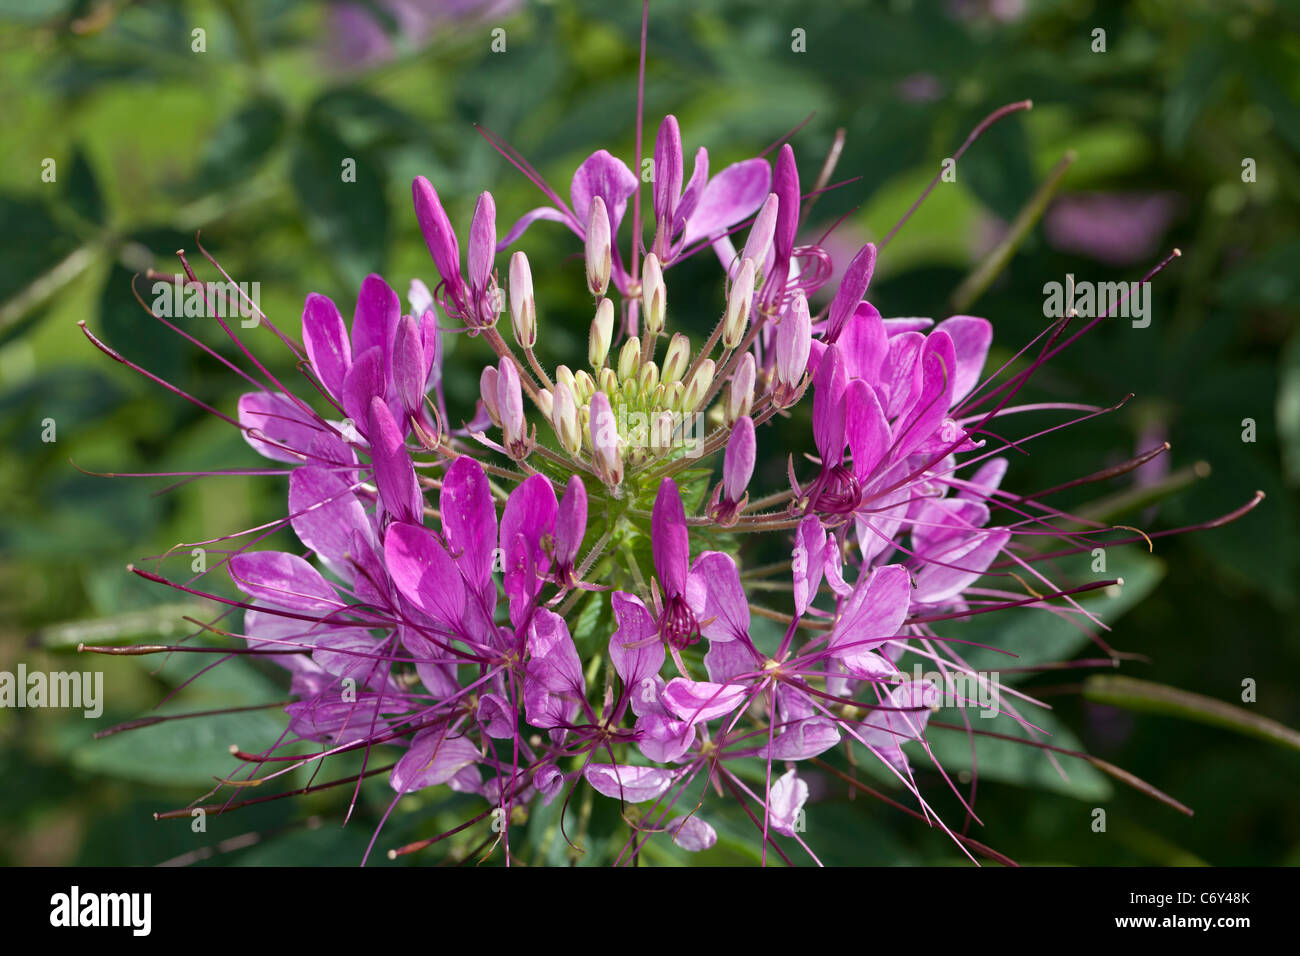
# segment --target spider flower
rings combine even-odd
[[[284,519],[247,532],[222,563],[241,598],[188,582],[137,572],[242,613],[242,625],[221,630],[286,668],[291,697],[284,737],[260,753],[236,752],[250,782],[266,783],[295,768],[350,752],[396,754],[388,773],[394,807],[409,793],[446,789],[475,796],[481,812],[456,828],[391,852],[416,852],[493,816],[483,847],[514,862],[511,831],[560,798],[561,831],[576,820],[581,842],[595,796],[620,802],[628,839],[613,862],[630,862],[649,838],[701,853],[716,844],[715,816],[737,803],[768,850],[789,862],[786,846],[817,855],[802,835],[816,777],[857,781],[831,761],[872,760],[907,793],[917,815],[943,828],[966,854],[1006,859],[945,824],[927,798],[923,769],[966,802],[928,742],[934,710],[993,695],[987,711],[1013,719],[1031,747],[1043,735],[1021,711],[1036,703],[1021,691],[1000,699],[995,677],[974,670],[944,632],[946,621],[1029,605],[1099,627],[1072,595],[1117,581],[1057,588],[1033,562],[1057,554],[1018,545],[1049,535],[1082,552],[1111,530],[1001,489],[1009,465],[989,422],[1020,411],[1106,411],[1089,405],[1009,405],[1031,375],[1069,342],[1065,316],[1015,376],[984,376],[993,325],[980,317],[886,318],[865,298],[884,243],[860,245],[838,271],[824,247],[797,244],[807,205],[791,145],[711,174],[707,150],[698,149],[686,180],[680,125],[668,115],[656,135],[648,236],[640,223],[639,179],[624,161],[598,149],[573,172],[567,203],[514,152],[505,153],[548,197],[498,239],[493,195],[480,193],[462,246],[433,183],[414,180],[413,206],[439,281],[411,283],[410,313],[380,276],[362,282],[350,327],[332,301],[313,292],[304,302],[300,344],[274,330],[309,383],[292,390],[240,341],[255,389],[239,399],[235,417],[210,407],[288,478]],[[581,316],[557,316],[537,301],[527,252],[513,251],[502,290],[497,258],[540,219],[563,223],[582,247],[581,281],[596,304]],[[677,324],[670,266],[708,247],[717,255],[722,293],[712,334],[697,344]],[[453,430],[442,387],[442,332],[467,331],[495,354],[481,370],[478,403]],[[809,446],[788,448],[788,485],[765,492],[776,418],[795,414],[812,424]],[[587,335],[587,363],[544,368],[534,350],[552,322]],[[255,547],[267,530],[291,528],[302,548],[279,552]],[[789,560],[752,567],[745,544],[766,538]],[[997,584],[1017,565],[1043,585],[1029,594]],[[841,276],[825,309],[812,315],[808,299],[836,272]],[[496,330],[508,300],[513,346]],[[927,664],[931,674],[907,677],[905,660]],[[783,609],[762,603],[772,591],[790,593]]]

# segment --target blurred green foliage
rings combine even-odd
[[[185,806],[234,767],[225,747],[265,745],[283,724],[275,709],[164,724],[94,742],[92,730],[145,714],[196,671],[196,658],[78,658],[67,622],[85,621],[121,640],[180,634],[176,594],[125,572],[180,543],[218,537],[283,514],[284,479],[229,477],[190,483],[90,475],[262,466],[234,429],[97,352],[76,324],[199,400],[231,414],[242,382],[224,366],[149,317],[134,295],[183,248],[202,278],[219,278],[198,244],[236,280],[259,282],[263,311],[291,335],[307,291],[326,292],[347,312],[363,275],[381,270],[395,288],[434,274],[409,205],[410,179],[428,175],[462,225],[480,189],[493,190],[502,227],[541,199],[474,129],[477,123],[504,137],[565,194],[571,169],[595,147],[632,157],[639,4],[584,1],[521,4],[517,12],[448,23],[416,42],[377,3],[360,4],[393,36],[392,57],[361,71],[343,68],[331,5],[283,0],[160,3],[114,0],[1,1],[0,243],[0,668],[103,669],[109,702],[99,723],[57,711],[0,710],[0,861],[7,863],[355,863],[391,797],[383,773],[364,782],[353,822],[338,829],[351,787],[210,818],[206,834],[151,813]],[[1177,215],[1155,238],[1185,254],[1156,279],[1151,327],[1105,322],[1035,379],[1037,400],[1126,403],[1120,411],[1035,441],[1012,464],[1013,489],[1044,488],[1117,462],[1167,436],[1175,470],[1206,461],[1212,472],[1154,508],[1120,519],[1152,532],[1208,520],[1266,491],[1258,511],[1221,529],[1114,552],[1131,587],[1110,645],[1141,656],[1125,672],[1235,703],[1246,677],[1258,682],[1258,713],[1300,725],[1300,642],[1296,598],[1300,569],[1300,270],[1300,14],[1286,3],[1153,0],[1123,4],[1062,0],[1016,4],[894,2],[844,3],[654,0],[646,88],[647,144],[663,112],[679,116],[687,146],[708,145],[715,167],[754,154],[812,116],[793,139],[806,189],[841,127],[847,135],[836,176],[850,181],[820,198],[807,230],[815,236],[843,215],[848,242],[882,237],[983,114],[1027,97],[1035,108],[993,127],[882,255],[869,297],[885,315],[946,315],[948,297],[1067,149],[1076,154],[1063,194],[1162,192],[1177,196]],[[1020,680],[1053,704],[1058,746],[1083,745],[1196,809],[1191,820],[1067,757],[1068,783],[1029,748],[981,746],[977,837],[1022,862],[1274,864],[1300,862],[1300,757],[1219,728],[1083,703],[1074,670]],[[827,863],[936,863],[958,859],[944,835],[827,779],[820,782],[806,836]],[[994,368],[1043,329],[1043,284],[1065,278],[1135,281],[1155,259],[1117,268],[1056,247],[1036,228],[972,311],[995,321]],[[570,235],[542,222],[524,240],[537,280],[543,363],[584,355],[589,307]],[[235,661],[212,670],[167,701],[163,713],[251,705],[285,696],[275,668]],[[477,799],[409,796],[383,833],[381,849],[449,829],[482,809]],[[1098,655],[1079,634],[1005,615],[986,623],[1033,661]],[[674,269],[672,322],[699,333],[722,302],[711,262]],[[478,341],[450,336],[446,366],[449,407],[468,418],[487,351]],[[753,862],[759,841],[743,816],[715,815],[720,844],[698,863]],[[555,804],[531,825],[525,859],[568,861]],[[233,362],[240,352],[210,321],[178,319],[176,324]],[[246,338],[280,376],[295,370],[264,327]],[[935,733],[936,749],[955,772],[971,760],[966,738]],[[935,772],[920,774],[947,819],[962,812]],[[755,484],[778,487],[785,460],[772,455]],[[1108,808],[1108,833],[1091,832],[1092,806]],[[683,862],[653,841],[646,862]],[[343,760],[315,782],[359,771]],[[807,53],[792,51],[792,30],[805,30]],[[496,27],[506,28],[506,51],[490,50]],[[184,574],[185,547],[162,566]],[[1088,500],[1086,489],[1061,495],[1063,507]],[[1242,442],[1244,419],[1257,423],[1256,441]],[[340,179],[343,161],[355,162],[356,182]]]

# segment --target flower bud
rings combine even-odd
[[[639,390],[641,394],[647,395],[653,392],[659,383],[659,370],[657,365],[653,362],[649,362],[642,368],[638,378]]]
[[[557,384],[562,383],[568,387],[573,395],[577,394],[575,377],[572,371],[565,365],[557,366],[555,379]]]
[[[457,297],[463,282],[460,273],[460,256],[458,242],[445,211],[433,186],[425,177],[419,176],[413,181],[412,188],[414,204],[419,224],[432,258],[453,299]]]
[[[494,425],[500,427],[501,421],[498,410],[498,371],[495,367],[487,366],[482,371],[480,378],[480,395],[488,414]]]
[[[667,291],[658,257],[652,252],[646,255],[643,268],[641,297],[647,336],[650,342],[663,330],[665,324]]]
[[[779,203],[776,193],[769,193],[758,213],[751,228],[741,258],[753,260],[757,269],[762,270],[771,247],[776,224]]]
[[[640,361],[641,347],[639,337],[633,336],[626,341],[620,352],[617,367],[619,378],[625,381],[630,379],[635,375]]]
[[[608,288],[612,266],[611,230],[606,208],[603,199],[599,196],[593,196],[591,201],[585,244],[587,285],[592,294],[598,296],[603,296]]]
[[[470,293],[472,298],[473,317],[469,324],[481,328],[495,328],[500,312],[504,310],[504,300],[493,275],[496,240],[495,217],[495,203],[490,193],[483,191],[477,202],[471,223],[467,255]]]
[[[722,343],[725,349],[735,349],[743,338],[747,326],[754,293],[755,269],[754,261],[747,258],[743,260],[741,268],[731,288],[723,321]]]
[[[589,363],[592,369],[599,369],[605,364],[612,340],[614,319],[614,307],[611,299],[603,298],[598,303],[595,316],[592,323],[589,338]]]
[[[589,401],[596,389],[595,382],[587,371],[581,369],[574,374],[575,388],[575,399],[580,404],[584,404]]]
[[[542,414],[548,421],[552,419],[554,404],[554,399],[553,392],[548,389],[539,389],[536,394],[535,403]]]
[[[681,410],[685,394],[685,387],[682,382],[678,381],[667,384],[664,403],[668,408]]]
[[[696,410],[703,401],[712,384],[715,371],[715,362],[710,359],[705,359],[699,366],[686,387],[682,410],[688,413]]]
[[[478,198],[471,222],[467,254],[468,276],[472,291],[477,298],[487,289],[490,279],[496,251],[495,204],[491,193],[484,191]]]
[[[745,354],[730,379],[725,407],[725,423],[729,425],[741,418],[750,414],[752,407],[756,369],[753,352]]]
[[[503,444],[513,457],[521,457],[525,449],[525,423],[523,401],[520,381],[513,359],[508,356],[503,356],[498,363],[497,388],[497,407],[503,434]]]
[[[509,294],[513,335],[521,348],[530,349],[535,346],[537,337],[536,312],[532,278],[529,263],[525,253],[517,250],[511,258],[509,273]]]
[[[756,456],[756,441],[754,424],[750,417],[744,416],[736,420],[724,454],[723,473],[723,489],[726,500],[731,503],[738,503],[744,495],[753,473]]]
[[[787,394],[797,389],[806,372],[811,345],[811,319],[806,298],[802,292],[797,292],[791,310],[782,319],[777,331],[775,347],[775,368],[777,389]]]
[[[664,359],[661,377],[661,382],[668,383],[679,381],[687,369],[690,361],[690,345],[688,337],[681,333],[675,333],[670,340]]]
[[[607,486],[614,488],[621,484],[623,477],[623,460],[621,443],[616,422],[608,397],[598,392],[593,398],[590,405],[589,433],[592,449],[592,465],[597,475]]]
[[[596,379],[599,390],[609,395],[614,394],[618,388],[618,381],[614,370],[608,367],[602,367],[597,374]]]
[[[578,410],[572,391],[567,384],[557,381],[553,395],[552,423],[561,447],[572,456],[578,455],[582,447],[582,432],[579,425]]]
[[[672,447],[675,432],[679,417],[668,411],[660,411],[656,417],[652,426],[651,447],[657,453],[663,453]]]
[[[587,497],[582,479],[576,474],[571,476],[559,505],[556,521],[554,558],[562,573],[573,569],[585,534],[587,519]]]

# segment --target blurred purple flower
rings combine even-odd
[[[399,45],[417,49],[452,25],[510,15],[522,6],[522,0],[376,0],[381,14],[361,3],[339,2],[331,4],[329,13],[330,21],[329,55],[330,65],[343,70],[357,70],[372,67],[392,59],[397,55]],[[395,29],[399,39],[395,43],[392,33]]]
[[[1161,239],[1178,212],[1180,203],[1178,195],[1168,192],[1150,193],[1091,193],[1062,196],[1055,200],[1045,216],[1044,226],[1049,242],[1060,251],[1085,255],[1111,266],[1124,266],[1148,259],[1154,254]]]

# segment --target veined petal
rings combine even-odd
[[[674,778],[674,773],[666,769],[629,765],[589,764],[584,773],[585,780],[598,792],[605,796],[631,803],[638,803],[658,798],[668,789]]]
[[[389,527],[384,540],[385,564],[398,590],[413,604],[448,628],[459,626],[465,607],[464,585],[454,562],[432,532],[420,526],[411,524],[395,524]]]
[[[238,588],[256,599],[281,608],[314,612],[334,612],[345,606],[335,590],[313,567],[300,557],[286,552],[262,551],[233,555],[228,564],[232,579]],[[302,622],[302,629],[307,630],[308,622]]]
[[[704,723],[734,711],[746,698],[749,690],[744,684],[719,684],[701,681],[692,681],[678,677],[668,682],[663,695],[663,703],[674,716],[691,724]]]
[[[770,191],[772,180],[771,170],[766,160],[755,158],[729,165],[707,182],[694,209],[685,223],[684,241],[687,245],[698,240],[717,237],[755,212],[762,204]]]
[[[700,633],[714,642],[748,639],[750,611],[734,560],[727,553],[711,551],[701,553],[689,573],[686,588],[687,601],[700,624]]]
[[[466,736],[455,734],[445,725],[426,729],[416,734],[407,753],[398,761],[390,776],[390,786],[399,793],[406,793],[447,782],[461,769],[476,762],[480,757],[478,749]]]
[[[958,314],[940,323],[935,328],[935,332],[944,331],[952,340],[955,348],[956,368],[953,377],[952,402],[956,403],[967,396],[978,383],[992,339],[992,324],[986,319]]]
[[[836,745],[840,739],[840,732],[832,720],[822,717],[814,717],[797,722],[777,735],[769,745],[764,745],[757,755],[761,757],[770,757],[775,760],[805,760],[823,753]]]
[[[658,626],[653,616],[637,597],[622,592],[614,592],[611,601],[617,627],[609,642],[610,659],[625,688],[637,688],[643,680],[656,676],[662,667],[666,656],[663,642],[657,638]]]
[[[401,300],[395,291],[379,275],[371,274],[363,280],[357,299],[352,328],[353,360],[357,359],[370,348],[378,347],[383,357],[382,367],[386,379],[391,368],[393,341],[401,314]]]
[[[710,849],[716,844],[717,834],[713,827],[696,815],[674,818],[667,825],[667,831],[672,834],[674,843],[689,852],[699,852]]]
[[[467,456],[461,456],[454,461],[444,476],[440,499],[440,507],[445,537],[450,548],[457,556],[457,563],[468,581],[481,593],[493,585],[491,578],[494,550],[498,541],[497,517],[486,475],[477,461]]]
[[[619,224],[626,210],[627,200],[637,189],[639,180],[625,164],[605,150],[598,150],[585,160],[573,176],[571,187],[573,211],[585,235],[585,228],[590,216],[591,197],[599,195],[604,202],[609,216],[612,236],[617,234]]]
[[[387,405],[382,398],[376,397],[371,400],[369,420],[371,454],[375,480],[384,509],[398,521],[419,524],[423,517],[423,500],[412,460],[406,448],[402,430],[396,423]]]
[[[360,501],[353,492],[350,485],[332,471],[316,466],[296,468],[290,475],[288,502],[292,526],[300,541],[315,552],[330,569],[346,580],[351,580],[352,572],[346,561],[351,550],[353,533],[359,533],[371,543],[374,539],[373,528]]]
[[[843,653],[870,649],[880,642],[897,636],[910,607],[912,589],[908,571],[901,565],[887,565],[875,569],[855,586],[854,592],[847,601],[828,643],[829,649]]]
[[[809,794],[808,784],[796,776],[796,770],[790,769],[772,785],[768,800],[768,819],[773,829],[786,836],[794,836],[796,823]]]
[[[875,391],[863,379],[851,379],[846,390],[846,437],[852,455],[854,473],[862,480],[872,475],[889,450],[892,440],[890,427]]]
[[[341,398],[343,381],[352,362],[352,352],[346,325],[337,307],[328,297],[315,293],[307,295],[302,316],[302,334],[305,347],[313,368],[325,389],[336,398]]]
[[[819,519],[811,514],[801,521],[796,531],[796,542],[792,554],[792,566],[795,608],[796,616],[801,617],[807,610],[820,587],[824,572],[827,534]]]
[[[914,598],[918,603],[936,603],[947,600],[957,595],[981,576],[1007,543],[1011,533],[1003,528],[972,531],[969,536],[925,556],[930,562],[917,571]]]

